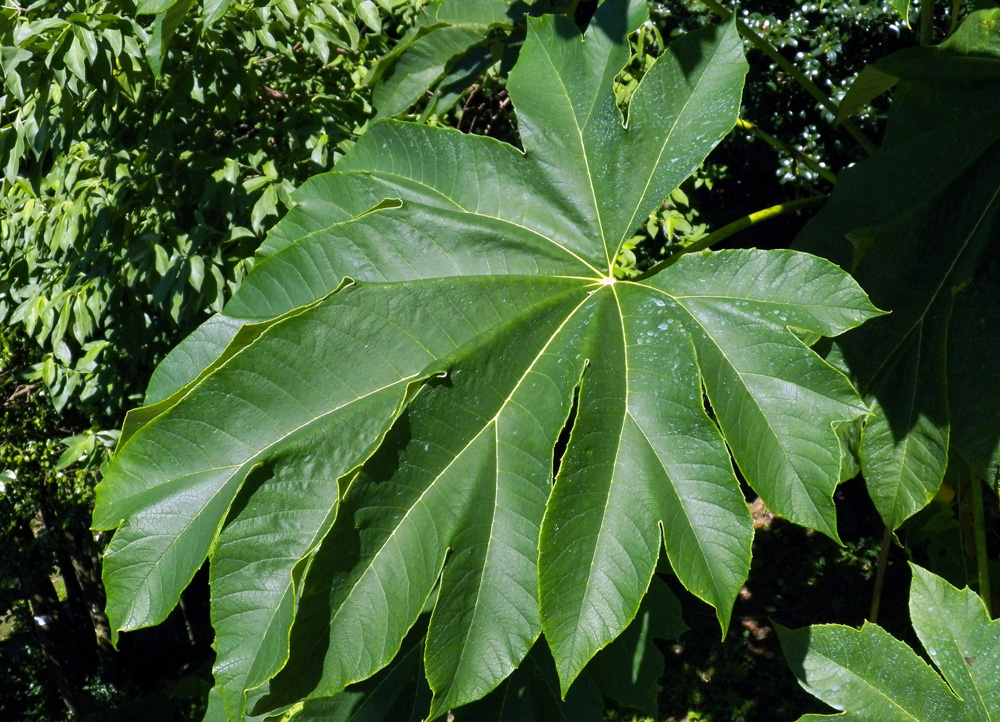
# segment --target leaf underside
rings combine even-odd
[[[481,698],[508,678],[544,634],[564,696],[590,660],[634,621],[662,549],[683,586],[714,607],[723,628],[749,569],[753,525],[731,461],[774,511],[837,538],[832,495],[840,476],[842,451],[836,429],[868,412],[846,378],[799,341],[792,329],[835,336],[879,314],[852,279],[831,263],[799,252],[743,250],[689,255],[644,282],[614,281],[611,269],[624,241],[654,206],[691,173],[736,121],[746,64],[731,23],[678,39],[642,80],[624,120],[615,104],[611,84],[629,56],[624,34],[642,20],[642,2],[607,1],[584,34],[563,17],[529,18],[526,41],[508,83],[525,152],[484,137],[393,121],[376,123],[336,168],[299,189],[296,207],[268,237],[252,273],[221,316],[183,342],[159,368],[148,400],[160,404],[136,418],[97,494],[94,527],[118,528],[104,563],[109,615],[116,632],[162,621],[206,556],[210,558],[217,686],[231,719],[244,713],[246,691],[267,686],[254,704],[255,715],[305,699],[327,699],[389,665],[422,611],[430,610],[422,663],[432,694],[431,717]],[[576,409],[554,481],[554,454],[576,398]]]

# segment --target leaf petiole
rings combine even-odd
[[[814,197],[785,202],[744,216],[711,233],[669,257],[655,264],[632,280],[638,282],[650,277],[677,261],[681,256],[706,249],[727,238],[758,223],[778,217],[785,214],[824,203],[829,196],[824,195]]]
[[[885,574],[888,563],[888,558],[891,548],[893,533],[892,529],[889,525],[885,525],[883,532],[878,561],[877,562],[875,582],[869,614],[867,618],[870,623],[877,623],[879,614],[882,594],[885,578]]]
[[[933,25],[934,19],[934,4],[933,0],[922,0],[920,8],[919,42],[921,46],[933,44],[934,31]]]
[[[986,543],[982,487],[984,482],[976,473],[972,472],[969,476],[970,487],[972,494],[973,527],[978,583],[978,591],[988,613],[992,618],[991,590]]]

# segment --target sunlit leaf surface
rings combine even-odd
[[[297,194],[297,206],[269,237],[249,277],[221,316],[179,346],[158,371],[150,409],[131,420],[129,435],[98,492],[95,527],[118,528],[104,563],[109,615],[117,631],[162,621],[205,558],[210,557],[217,682],[229,715],[240,716],[247,691],[271,681],[253,710],[282,709],[303,698],[327,699],[389,665],[421,612],[431,610],[422,662],[433,696],[432,717],[478,699],[506,680],[544,636],[564,695],[592,657],[633,623],[662,550],[683,586],[713,606],[723,627],[749,567],[753,525],[730,459],[774,511],[837,538],[832,497],[842,466],[836,427],[868,412],[845,377],[805,346],[793,330],[836,336],[879,313],[849,276],[827,261],[796,252],[743,250],[689,255],[644,281],[616,281],[612,269],[621,246],[658,203],[696,168],[736,121],[746,64],[735,28],[728,24],[679,38],[645,76],[624,119],[614,101],[611,83],[629,55],[624,35],[643,19],[644,3],[605,2],[583,35],[566,17],[533,18],[509,83],[524,151],[484,137],[393,121],[376,123],[332,173],[314,179]]]

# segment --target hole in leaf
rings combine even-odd
[[[554,480],[558,475],[562,460],[567,448],[578,411],[580,388],[578,384],[574,389],[572,402],[570,411],[557,439],[553,449],[553,467],[552,476]]]
[[[702,398],[704,410],[709,419],[718,427],[718,423],[706,388],[703,383],[701,388],[702,394]]]
[[[596,12],[598,4],[597,0],[581,0],[575,8],[574,17],[574,21],[581,30],[585,30]]]

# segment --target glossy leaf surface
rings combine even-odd
[[[842,470],[838,427],[868,412],[845,377],[803,345],[791,328],[819,335],[838,335],[879,313],[852,279],[830,263],[804,253],[749,250],[691,254],[641,283],[614,279],[614,260],[636,224],[698,165],[735,123],[746,65],[734,26],[725,25],[680,38],[647,73],[632,99],[626,124],[613,99],[612,81],[629,56],[624,34],[641,22],[644,3],[605,2],[584,35],[564,17],[529,18],[527,39],[508,82],[525,151],[482,137],[392,121],[375,124],[333,172],[303,185],[295,209],[270,235],[251,274],[221,316],[176,349],[159,370],[148,410],[133,417],[113,466],[98,490],[95,527],[118,528],[104,564],[113,627],[129,630],[162,620],[207,555],[211,560],[218,678],[229,715],[239,717],[246,691],[269,682],[253,714],[335,695],[390,664],[419,615],[431,610],[422,664],[433,696],[431,717],[481,698],[504,681],[545,635],[563,695],[593,657],[634,622],[662,549],[683,586],[713,606],[723,627],[749,568],[752,522],[729,456],[774,511],[837,538],[832,496]]]

